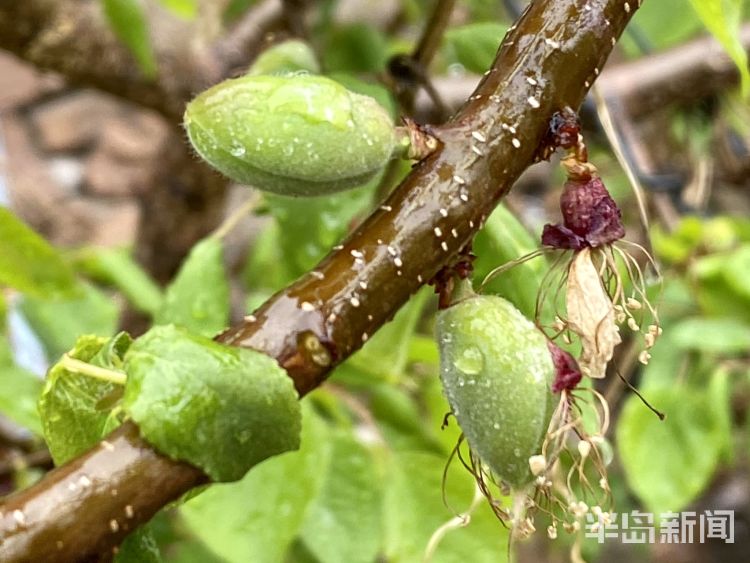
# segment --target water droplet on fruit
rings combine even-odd
[[[475,375],[481,372],[484,367],[484,357],[480,349],[474,346],[471,346],[466,348],[456,360],[454,364],[456,368],[463,373],[469,375]]]
[[[230,153],[235,157],[239,158],[245,155],[246,151],[245,147],[243,145],[239,144],[233,144],[230,149]]]

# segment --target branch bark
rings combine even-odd
[[[606,0],[535,0],[507,35],[493,66],[453,120],[433,131],[441,142],[440,150],[419,164],[385,202],[341,245],[312,271],[273,297],[242,324],[229,329],[217,339],[224,343],[255,348],[275,357],[287,370],[302,396],[322,383],[332,368],[353,353],[409,299],[410,295],[459,254],[521,173],[534,162],[552,113],[566,106],[577,108],[640,1]],[[123,536],[124,516],[134,514],[127,522],[129,530],[149,520],[159,508],[206,479],[198,470],[159,455],[137,436],[137,429],[129,422],[85,455],[52,472],[33,487],[10,498],[0,508],[0,558],[4,561],[82,561],[117,545]],[[93,486],[80,486],[85,475]]]

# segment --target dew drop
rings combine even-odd
[[[475,375],[480,373],[484,367],[484,356],[479,348],[475,346],[468,346],[455,361],[454,365],[458,370],[467,375]]]
[[[239,158],[245,155],[246,151],[244,145],[235,143],[234,145],[233,143],[230,149],[230,153],[235,157]]]

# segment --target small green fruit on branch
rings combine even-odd
[[[545,335],[510,302],[498,296],[473,295],[454,304],[438,313],[436,332],[440,354],[440,375],[447,399],[471,449],[474,468],[477,475],[483,475],[485,463],[493,475],[520,491],[533,479],[528,460],[540,452],[556,401],[551,391],[555,370]]]
[[[309,196],[324,195],[358,186],[372,178],[390,160],[397,145],[397,137],[390,115],[373,98],[351,92],[333,80],[320,76],[301,74],[245,76],[223,82],[202,93],[187,105],[184,122],[191,144],[207,162],[233,180],[282,195]]]

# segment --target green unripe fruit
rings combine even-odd
[[[551,390],[554,368],[545,337],[529,320],[508,301],[500,297],[473,295],[440,312],[437,319],[437,335],[440,353],[441,378],[447,399],[471,449],[497,476],[515,488],[521,488],[532,480],[528,459],[540,452],[555,402]]]
[[[325,77],[306,75],[286,75],[282,76],[247,76],[223,82],[202,93],[187,105],[184,122],[190,141],[200,155],[214,167],[235,181],[284,195],[305,196],[322,195],[355,187],[368,181],[388,162],[396,145],[396,135],[390,116],[375,100],[349,91],[339,84]]]
[[[300,71],[304,71],[315,74],[320,72],[320,67],[313,51],[306,43],[298,40],[288,40],[269,47],[258,56],[248,70],[247,74],[256,75],[279,74]]]

